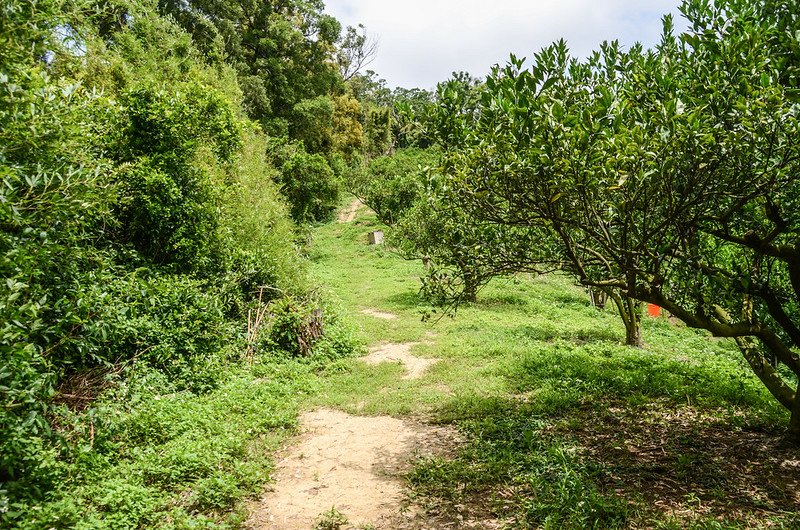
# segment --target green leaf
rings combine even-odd
[[[540,87],[540,92],[543,92],[547,90],[552,87],[556,83],[558,79],[555,77],[550,77],[543,83],[541,89]]]

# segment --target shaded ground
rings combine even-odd
[[[737,429],[710,414],[689,406],[677,408],[665,403],[652,403],[638,409],[611,406],[607,408],[582,411],[554,428],[554,432],[574,438],[587,457],[601,465],[606,471],[600,475],[602,485],[618,494],[633,499],[641,499],[652,509],[680,519],[691,519],[696,515],[707,515],[722,519],[748,521],[754,528],[768,515],[800,513],[800,452],[796,446],[789,445],[773,432],[766,432],[757,428]],[[800,526],[800,517],[795,522]]]

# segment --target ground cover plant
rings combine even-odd
[[[587,292],[562,275],[497,279],[481,290],[475,303],[462,305],[455,316],[420,320],[420,315],[433,309],[416,294],[425,271],[421,261],[404,260],[386,248],[366,245],[366,233],[382,227],[372,213],[363,213],[351,223],[330,224],[317,230],[310,256],[312,273],[339,295],[362,329],[361,336],[367,344],[416,342],[411,354],[439,359],[420,380],[402,380],[402,367],[389,363],[372,367],[350,358],[330,364],[311,403],[340,408],[352,413],[422,417],[427,421],[456,426],[466,440],[454,456],[421,461],[407,477],[413,499],[440,521],[499,521],[510,528],[711,528],[794,527],[799,500],[793,489],[800,477],[794,466],[796,449],[781,438],[787,415],[749,370],[731,340],[714,338],[665,317],[643,321],[644,349],[625,347],[624,331],[613,310],[601,311],[591,305]],[[383,320],[362,312],[370,309],[393,313],[397,319]]]

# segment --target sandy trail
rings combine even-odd
[[[364,309],[360,311],[360,313],[380,319],[385,320],[394,320],[398,318],[396,314],[377,310],[369,308],[368,309]]]
[[[398,477],[421,455],[442,454],[453,445],[455,435],[448,428],[429,426],[417,422],[386,417],[358,417],[326,408],[302,414],[300,420],[302,435],[277,464],[274,489],[266,494],[252,513],[246,528],[264,530],[310,530],[321,515],[335,507],[349,522],[342,528],[361,528],[371,524],[375,529],[428,528],[417,510],[409,509],[405,500],[403,484]]]
[[[274,484],[259,502],[253,504],[246,528],[253,530],[312,530],[322,515],[334,508],[348,519],[342,530],[373,528],[377,530],[427,530],[457,528],[498,528],[474,521],[446,520],[438,516],[429,516],[409,502],[402,478],[418,458],[429,456],[449,456],[462,440],[453,428],[429,425],[413,420],[388,417],[358,417],[328,408],[302,413],[299,420],[301,433],[297,440],[276,457],[276,469],[273,474]],[[418,379],[438,359],[425,359],[410,355],[411,348],[420,343],[384,344],[373,347],[363,361],[375,365],[385,362],[401,362],[406,370],[404,379]],[[353,222],[364,205],[357,199],[338,214],[338,223]],[[398,315],[367,308],[361,312],[383,320],[395,320]]]
[[[430,366],[438,362],[438,359],[421,358],[415,356],[410,353],[411,348],[421,343],[413,342],[411,343],[394,343],[382,344],[371,349],[368,355],[361,360],[369,364],[376,365],[385,362],[399,362],[404,366],[406,373],[402,379],[416,379],[421,377]]]
[[[339,223],[349,223],[354,221],[357,215],[359,209],[364,206],[362,202],[358,199],[354,199],[348,206],[339,212],[337,219]]]

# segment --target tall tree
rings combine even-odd
[[[336,66],[336,45],[341,33],[341,24],[333,17],[323,13],[324,3],[320,0],[159,0],[160,10],[171,15],[191,34],[210,59],[215,56],[215,43],[222,42],[225,60],[235,65],[245,98],[245,105],[251,117],[278,131],[285,129],[285,120],[292,119],[294,108],[299,102],[341,90],[341,77]]]
[[[356,27],[348,26],[345,33],[338,43],[337,60],[339,67],[340,73],[344,81],[349,81],[374,60],[378,50],[378,40],[367,34],[366,28],[362,23]]]

